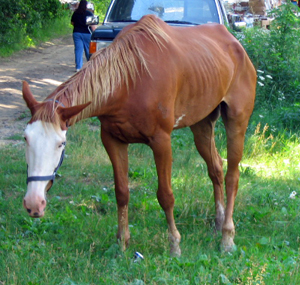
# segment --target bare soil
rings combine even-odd
[[[0,147],[6,144],[18,143],[12,138],[17,135],[21,135],[27,123],[30,118],[30,114],[22,97],[22,81],[25,80],[29,83],[31,90],[37,100],[41,101],[51,93],[55,88],[66,80],[75,73],[75,64],[74,49],[72,35],[68,35],[45,43],[35,48],[31,48],[20,52],[8,58],[0,58]]]

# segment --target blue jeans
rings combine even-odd
[[[89,56],[89,46],[91,38],[91,34],[83,33],[75,33],[77,32],[73,33],[73,37],[75,49],[74,51],[75,53],[75,59],[76,69],[81,69],[83,64],[83,50],[85,53],[85,55],[88,62]]]

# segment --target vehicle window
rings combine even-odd
[[[146,14],[154,14],[164,20],[179,20],[183,18],[184,12],[184,1],[181,0],[177,1],[165,1],[161,0],[153,1],[148,1],[138,0],[140,1],[136,1],[136,3],[133,8],[132,13],[133,17],[138,18],[140,18],[141,14],[145,15]]]
[[[181,21],[199,24],[210,22],[219,22],[219,18],[215,0],[122,0],[120,1],[116,1],[108,17],[107,21],[111,22],[124,21],[137,21],[144,15],[149,14],[153,14],[159,17],[166,22],[174,22]]]
[[[188,0],[186,1],[185,10],[185,17],[190,21],[199,23],[218,22],[219,22],[219,19],[216,4],[214,0]]]

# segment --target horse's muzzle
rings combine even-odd
[[[31,203],[28,201],[26,201],[26,196],[23,201],[23,205],[24,207],[27,211],[30,216],[31,217],[36,218],[40,218],[44,216],[45,212],[46,204],[46,200],[44,199],[38,199],[34,202],[36,203]]]

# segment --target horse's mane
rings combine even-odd
[[[67,106],[74,106],[92,101],[92,104],[71,120],[70,125],[81,119],[87,117],[112,95],[115,89],[123,83],[125,83],[128,89],[130,79],[134,84],[139,75],[138,72],[143,69],[151,76],[144,55],[146,54],[137,42],[143,36],[155,43],[161,49],[168,40],[168,36],[159,23],[163,22],[153,15],[147,15],[129,29],[121,32],[111,45],[96,52],[88,62],[84,66],[82,70],[74,75],[64,83],[59,86],[55,91],[48,96],[46,100],[52,99],[52,108],[49,108],[49,102],[44,106],[48,105],[47,110],[53,112],[55,109],[55,100],[67,102]],[[38,112],[37,116],[43,121],[50,121],[46,109],[45,112]],[[53,118],[53,124],[58,119]]]

